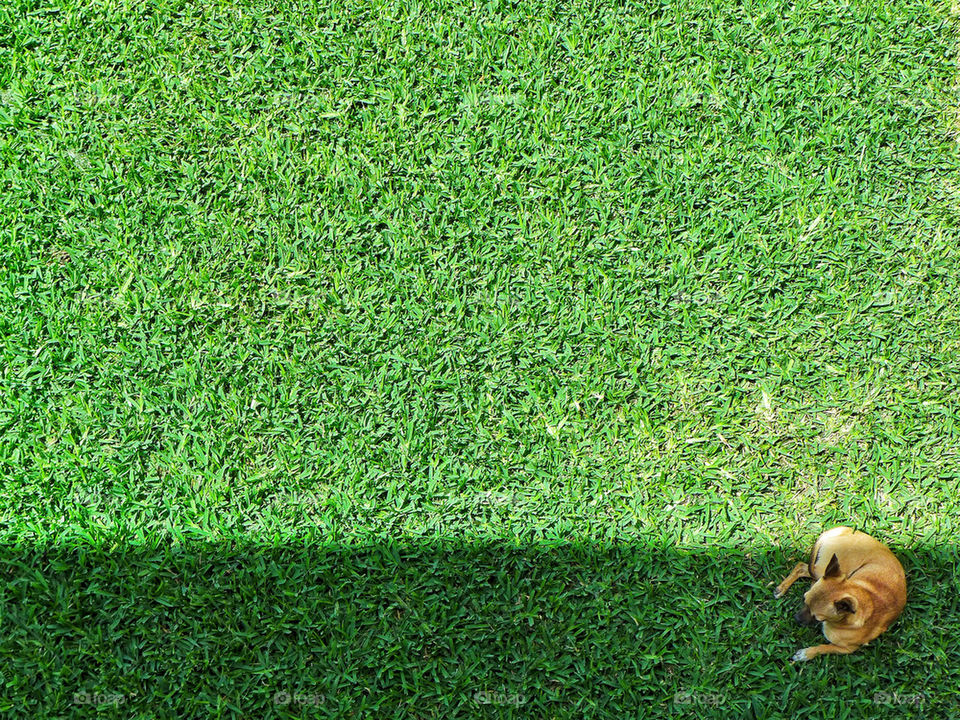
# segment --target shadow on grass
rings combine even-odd
[[[801,667],[786,662],[797,648],[819,642],[817,633],[791,623],[803,595],[797,587],[783,600],[773,601],[770,588],[806,550],[765,548],[682,551],[673,548],[575,543],[535,546],[478,541],[428,543],[409,540],[353,547],[287,543],[275,546],[230,542],[151,548],[123,545],[103,549],[6,547],[1,550],[3,623],[0,710],[25,717],[626,717],[681,714],[705,717],[781,717],[813,704],[843,706],[850,717],[876,717],[878,704],[895,706],[899,716],[960,712],[953,670],[960,664],[957,547],[900,551],[911,587],[907,612],[886,636],[847,658],[822,658]]]

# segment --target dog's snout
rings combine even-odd
[[[795,621],[800,625],[807,627],[816,627],[819,623],[814,615],[810,611],[808,607],[804,606],[802,610],[795,615]]]

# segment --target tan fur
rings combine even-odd
[[[823,533],[812,547],[809,563],[798,563],[774,591],[774,596],[780,598],[799,578],[812,577],[814,583],[804,596],[805,608],[796,618],[803,623],[820,622],[828,643],[802,649],[793,656],[793,660],[808,660],[822,654],[848,654],[882,634],[902,612],[906,602],[906,584],[903,568],[891,551],[883,544],[866,534],[846,527],[837,527]]]

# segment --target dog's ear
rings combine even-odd
[[[854,598],[850,596],[846,596],[834,602],[834,606],[837,612],[841,614],[850,614],[856,612],[856,602]]]
[[[829,579],[841,576],[841,572],[837,555],[834,553],[826,568],[823,577]]]

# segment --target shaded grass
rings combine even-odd
[[[827,699],[841,716],[873,717],[875,705],[841,704],[882,692],[924,693],[924,712],[949,713],[955,699],[944,673],[956,659],[955,552],[958,541],[958,289],[955,23],[941,3],[466,2],[207,5],[164,0],[147,4],[8,2],[0,11],[0,534],[5,545],[3,712],[52,716],[124,713],[129,709],[70,703],[73,692],[136,693],[143,716],[236,716],[275,711],[270,693],[298,689],[326,698],[297,712],[338,714],[618,716],[646,707],[707,716],[767,716]],[[806,641],[764,593],[825,525],[856,524],[902,550],[916,598],[896,630],[870,650],[792,671],[781,662]],[[477,691],[527,698],[521,706],[478,704]],[[721,705],[673,703],[676,692],[725,701]]]
[[[6,576],[4,654],[16,659],[17,672],[7,679],[7,697],[21,697],[30,717],[54,717],[85,709],[73,693],[118,694],[124,702],[98,709],[106,717],[209,716],[316,717],[611,717],[636,714],[639,707],[661,715],[718,711],[740,717],[770,718],[805,713],[810,706],[835,717],[877,717],[890,708],[874,702],[877,693],[920,699],[897,710],[945,717],[960,706],[960,695],[950,677],[960,657],[951,634],[959,619],[956,546],[899,551],[911,579],[909,608],[889,633],[855,654],[794,668],[787,660],[797,648],[818,642],[819,633],[792,624],[803,591],[795,589],[782,601],[772,600],[772,585],[804,551],[757,548],[682,550],[674,548],[572,543],[535,546],[470,539],[418,543],[382,541],[352,547],[304,541],[259,547],[240,538],[228,543],[194,543],[180,547],[98,549],[5,547],[0,562]]]

